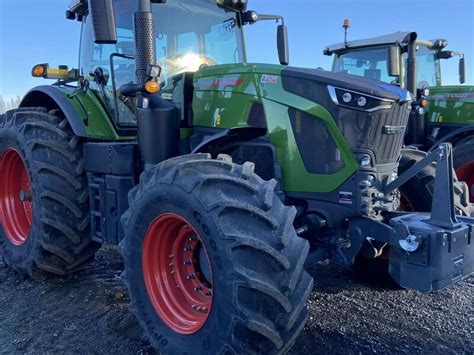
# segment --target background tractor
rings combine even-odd
[[[401,286],[427,292],[440,290],[474,272],[473,221],[470,217],[465,184],[453,182],[451,144],[441,144],[429,154],[416,150],[402,150],[403,133],[412,105],[410,93],[399,87],[349,75],[288,66],[287,31],[282,17],[247,11],[246,0],[75,0],[65,15],[82,23],[79,69],[51,68],[45,63],[34,66],[32,76],[58,79],[53,85],[33,88],[23,99],[20,108],[0,116],[0,246],[5,263],[24,276],[64,275],[76,271],[89,261],[102,243],[119,244],[125,263],[123,278],[129,289],[132,309],[153,346],[165,353],[285,353],[303,328],[307,315],[305,304],[314,284],[304,267],[329,258],[349,266],[361,250],[375,257],[390,244],[390,273]],[[246,26],[264,20],[278,20],[277,41],[280,65],[247,64],[243,33]],[[430,213],[416,212],[417,197],[421,192],[431,206]],[[414,204],[414,213],[398,212],[401,202]]]
[[[394,84],[407,89],[416,96],[406,133],[405,144],[428,150],[432,149],[442,142],[451,142],[454,150],[454,166],[459,179],[466,182],[471,190],[470,199],[474,202],[472,190],[474,179],[474,86],[460,85],[443,86],[442,79],[441,62],[459,56],[459,84],[465,84],[465,66],[464,53],[446,50],[448,43],[445,39],[430,40],[420,39],[416,32],[397,32],[379,37],[352,41],[347,41],[327,47],[323,53],[327,55],[334,55],[332,72],[342,72],[375,79]],[[345,22],[344,27],[347,34],[349,23]]]

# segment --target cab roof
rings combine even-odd
[[[348,50],[359,48],[374,46],[392,45],[397,44],[403,47],[408,44],[411,32],[400,32],[402,31],[371,38],[351,41],[347,41],[347,45],[343,42],[331,45],[325,48],[324,53],[328,55],[339,54]],[[431,47],[434,41],[422,40],[418,39],[417,42],[426,44]]]

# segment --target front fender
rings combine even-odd
[[[460,128],[458,128],[447,134],[443,136],[434,143],[430,148],[429,152],[430,152],[436,149],[439,145],[440,144],[444,142],[448,142],[452,144],[454,146],[457,142],[466,137],[474,135],[474,125],[467,125]]]

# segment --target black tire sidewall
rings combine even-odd
[[[225,266],[230,262],[229,258],[225,258],[226,252],[225,242],[215,240],[212,236],[222,235],[214,222],[212,213],[208,213],[196,199],[189,199],[189,193],[176,186],[165,185],[159,185],[133,208],[141,212],[131,216],[129,227],[135,229],[128,235],[133,235],[127,242],[126,248],[129,253],[126,263],[126,270],[132,292],[136,293],[135,300],[143,300],[143,303],[136,304],[137,314],[146,323],[153,326],[148,327],[152,344],[166,353],[215,353],[225,345],[222,341],[230,331],[232,299],[234,292],[230,286],[233,284],[225,281],[230,278],[232,269]],[[142,247],[148,228],[157,217],[166,213],[175,213],[185,218],[195,228],[204,244],[211,264],[213,279],[213,302],[210,314],[204,326],[196,333],[184,337],[170,329],[160,318],[156,313],[149,299],[144,281],[141,261],[142,257]],[[200,343],[202,344],[199,350],[195,346]]]

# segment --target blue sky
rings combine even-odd
[[[326,45],[343,41],[343,32],[341,26],[344,18],[350,18],[351,24],[349,38],[355,39],[364,38],[397,31],[417,31],[420,37],[429,39],[440,38],[448,39],[449,49],[463,51],[466,56],[468,83],[474,84],[474,0],[256,0],[249,0],[249,7],[262,13],[284,14],[290,35],[291,65],[306,67],[320,67],[330,70],[331,58],[322,55],[322,50]],[[69,21],[64,18],[64,12],[71,0],[0,0],[0,95],[7,96],[23,95],[31,87],[45,84],[44,79],[35,79],[30,76],[31,67],[36,63],[48,62],[52,65],[66,64],[76,68],[80,28],[80,24],[74,21]],[[259,23],[247,29],[247,39],[249,60],[256,62],[276,62],[276,29],[274,23]],[[444,84],[457,84],[457,59],[443,62]],[[400,15],[405,8],[407,15]]]

